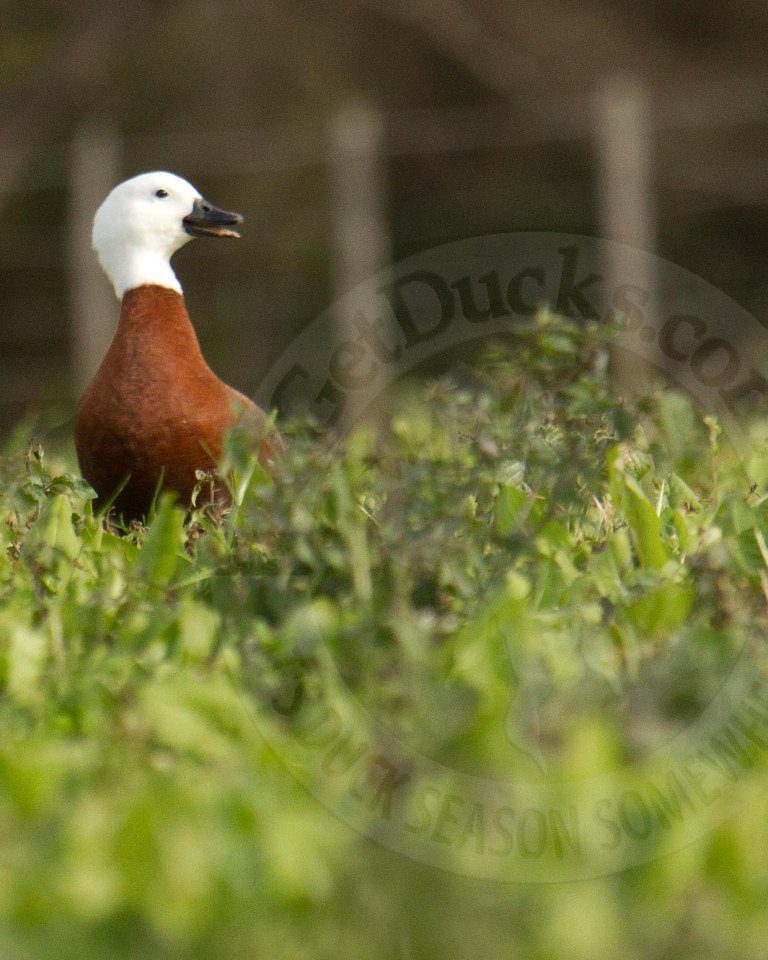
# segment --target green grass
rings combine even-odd
[[[586,828],[578,848],[529,859],[530,880],[581,875],[580,882],[525,884],[526,858],[493,854],[499,827],[457,800],[449,817],[439,785],[412,838],[383,814],[373,769],[383,761],[417,779],[419,756],[440,763],[448,785],[462,774],[556,790],[563,811],[578,803],[590,776],[642,786],[659,773],[648,754],[677,734],[695,732],[741,655],[750,668],[734,695],[759,699],[765,656],[768,513],[768,449],[756,423],[747,460],[738,460],[717,425],[674,392],[656,392],[634,406],[616,403],[603,387],[596,336],[550,318],[483,362],[472,391],[441,382],[404,388],[379,416],[335,450],[304,423],[288,429],[288,455],[273,481],[232,442],[227,464],[236,502],[223,519],[200,505],[189,517],[164,498],[148,524],[122,532],[94,517],[88,489],[75,473],[14,441],[2,463],[0,588],[0,956],[11,958],[434,958],[764,958],[768,949],[768,804],[763,794],[766,763],[757,728],[705,768],[721,795],[688,817],[656,814],[653,829],[628,847],[631,870],[599,880],[614,861],[602,835]],[[333,715],[351,752],[339,768],[318,730]],[[355,802],[337,770],[353,767],[360,791]]]

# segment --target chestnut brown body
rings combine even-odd
[[[263,440],[267,418],[253,402],[221,381],[206,364],[181,294],[163,286],[146,284],[127,291],[123,296],[119,324],[110,347],[96,375],[80,402],[76,426],[76,449],[82,473],[103,502],[125,483],[114,504],[116,512],[129,520],[144,517],[162,477],[162,489],[175,491],[181,503],[188,504],[196,482],[196,471],[212,469],[221,454],[224,433],[235,421],[241,418],[260,445],[260,458],[270,459],[271,445]]]

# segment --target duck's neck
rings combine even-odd
[[[126,291],[122,298],[120,316],[114,342],[123,345],[129,343],[137,345],[139,354],[145,355],[147,350],[164,355],[171,361],[183,358],[189,362],[204,362],[196,335],[188,314],[183,297],[179,292],[157,284],[144,284]],[[131,354],[137,356],[133,348]]]
[[[114,287],[117,296],[120,300],[129,290],[147,285],[157,285],[181,294],[182,288],[171,266],[167,251],[160,252],[131,246],[125,249],[117,248],[106,252],[100,251],[99,257]]]

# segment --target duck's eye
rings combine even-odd
[[[167,190],[160,188],[162,189],[158,189],[155,193],[156,198],[167,198],[169,195]]]

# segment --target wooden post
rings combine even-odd
[[[77,130],[71,146],[68,256],[72,341],[72,361],[75,392],[79,398],[97,370],[113,336],[119,311],[114,292],[99,265],[91,245],[91,230],[94,213],[111,189],[119,182],[122,150],[120,136],[113,128],[104,124],[86,122]]]
[[[333,118],[330,131],[330,168],[333,209],[333,238],[336,255],[335,289],[337,300],[357,284],[372,277],[390,263],[391,251],[387,222],[383,151],[384,127],[381,115],[369,103],[346,104]],[[340,316],[339,339],[352,332],[349,326],[353,318]],[[365,308],[361,302],[356,308]]]
[[[656,236],[652,164],[654,134],[648,93],[640,83],[625,77],[613,77],[599,90],[596,100],[596,121],[599,163],[600,233],[608,239],[648,253],[654,253]],[[646,264],[642,256],[620,258],[612,251],[605,266],[607,290],[615,290],[620,283],[633,283],[648,293],[648,300],[645,306],[646,324],[653,325],[658,309],[658,282],[653,269]],[[618,393],[627,396],[636,394],[654,379],[654,369],[648,359],[615,351],[610,364],[612,379]]]

